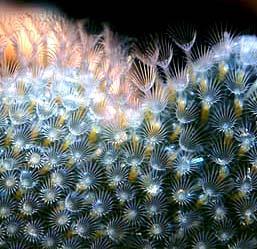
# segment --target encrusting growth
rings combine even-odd
[[[217,32],[206,46],[196,47],[197,33],[191,26],[180,25],[161,35],[154,35],[130,42],[104,27],[102,33],[94,34],[87,31],[86,23],[69,21],[59,13],[33,8],[20,8],[2,6],[0,17],[0,248],[13,249],[83,249],[126,249],[150,248],[155,249],[181,249],[242,248],[253,249],[257,247],[257,238],[255,233],[257,209],[257,141],[256,137],[257,99],[257,36],[234,35],[226,30]],[[186,61],[174,63],[175,49],[181,49]]]

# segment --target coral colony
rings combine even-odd
[[[141,249],[184,249],[188,248],[201,249],[223,248],[236,249],[257,249],[256,227],[257,223],[257,141],[256,137],[257,103],[257,36],[235,36],[226,31],[215,34],[207,47],[195,46],[196,32],[192,29],[171,29],[165,34],[129,43],[106,28],[99,34],[89,34],[82,22],[75,23],[56,13],[35,9],[16,9],[8,7],[1,9],[0,22],[0,240],[0,248],[15,249],[87,249]],[[182,51],[185,64],[174,63],[173,48]]]

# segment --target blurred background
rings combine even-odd
[[[85,18],[90,20],[96,27],[102,23],[108,23],[113,29],[121,34],[132,36],[137,36],[141,34],[165,30],[169,26],[184,21],[195,24],[200,30],[208,33],[210,26],[222,23],[223,25],[233,26],[235,30],[243,32],[250,30],[257,30],[255,26],[257,23],[257,0],[165,0],[120,0],[116,1],[108,0],[86,0],[82,1],[76,0],[65,1],[57,0],[40,1],[32,0],[18,0],[14,1],[6,0],[7,3],[11,2],[22,5],[27,4],[42,5],[46,7],[60,9],[67,14],[70,18],[77,19]]]

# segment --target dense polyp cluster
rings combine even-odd
[[[82,23],[71,23],[58,14],[35,9],[17,10],[6,7],[0,17],[0,177],[0,248],[17,249],[39,248],[46,249],[99,249],[118,248],[171,249],[257,248],[256,226],[257,196],[257,152],[256,129],[257,107],[257,38],[253,36],[235,36],[225,31],[215,35],[209,47],[195,47],[196,32],[188,27],[179,27],[159,36],[150,36],[144,40],[134,42],[130,45],[106,28],[98,35],[87,33]],[[181,49],[186,59],[182,65],[173,63],[173,47]]]

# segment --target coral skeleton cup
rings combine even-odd
[[[236,36],[224,30],[214,36],[209,47],[196,46],[197,37],[194,29],[188,28],[184,36],[179,27],[159,36],[150,36],[144,40],[130,43],[106,28],[99,34],[88,33],[83,22],[71,22],[60,14],[37,9],[2,7],[0,15],[0,248],[13,249],[86,249],[139,248],[174,249],[257,248],[256,224],[257,200],[257,141],[256,137],[257,103],[257,36]],[[173,55],[173,49],[180,49],[186,58],[185,63],[175,65]]]

